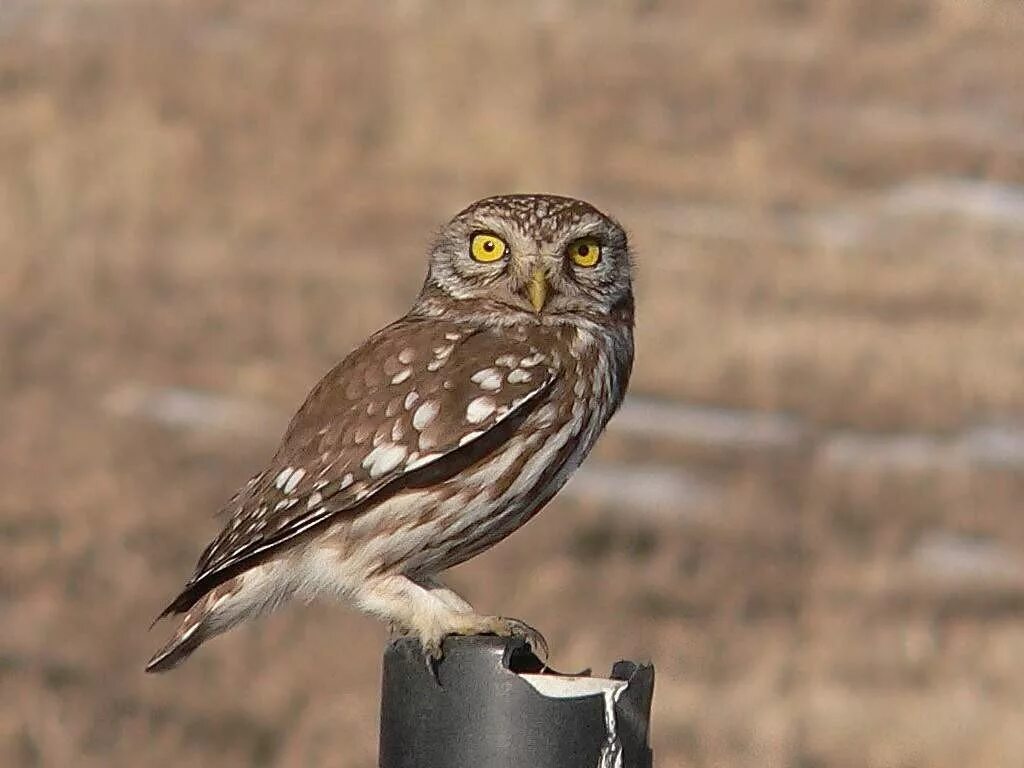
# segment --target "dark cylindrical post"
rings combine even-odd
[[[484,636],[447,638],[443,644],[443,657],[431,674],[416,640],[401,638],[390,643],[384,655],[379,767],[385,768],[649,768],[653,765],[648,736],[655,671],[651,665],[622,661],[615,664],[609,678],[557,674],[545,669],[523,640]]]

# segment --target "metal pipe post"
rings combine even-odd
[[[443,657],[432,674],[415,639],[403,638],[390,642],[384,655],[379,768],[627,768],[651,768],[653,761],[648,739],[654,680],[653,665],[622,661],[615,664],[609,678],[558,674],[545,669],[523,640],[488,636],[450,637],[443,644]]]

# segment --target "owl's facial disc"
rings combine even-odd
[[[454,301],[486,301],[533,315],[555,318],[583,313],[593,316],[606,316],[623,301],[631,301],[630,261],[625,234],[617,223],[582,201],[550,196],[518,195],[482,200],[460,213],[444,228],[432,251],[426,289],[438,290]]]

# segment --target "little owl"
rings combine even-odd
[[[169,643],[148,662],[148,672],[173,669],[207,639],[296,595],[337,594],[419,640],[428,659],[440,658],[442,640],[449,634],[521,635],[546,653],[543,637],[521,620],[480,614],[437,579],[437,574],[489,548],[523,525],[553,497],[583,460],[624,397],[633,359],[631,266],[626,234],[616,222],[581,200],[545,195],[516,195],[486,198],[464,209],[444,227],[430,249],[427,280],[409,313],[371,336],[322,379],[293,418],[274,457],[226,505],[229,523],[204,550],[189,581],[161,615],[185,614]]]

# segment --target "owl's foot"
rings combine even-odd
[[[496,616],[485,616],[474,614],[465,614],[459,616],[455,626],[448,627],[442,632],[421,633],[419,638],[429,663],[437,663],[443,655],[441,646],[444,638],[449,635],[469,636],[476,635],[493,635],[501,637],[514,637],[524,639],[535,652],[540,654],[545,663],[549,655],[549,649],[546,639],[538,630],[518,619]]]
[[[519,619],[495,616],[483,617],[485,628],[482,632],[477,632],[473,634],[492,634],[502,637],[512,637],[524,639],[531,647],[533,651],[539,653],[546,664],[549,654],[549,648],[545,637],[535,628]]]
[[[436,663],[443,657],[442,642],[447,635],[491,635],[523,638],[546,663],[549,653],[547,642],[541,633],[521,620],[505,617],[476,614],[468,603],[434,578],[422,577],[414,580],[402,575],[390,574],[366,583],[358,598],[360,607],[387,620],[393,634],[412,636],[419,640],[430,671],[436,677]]]

